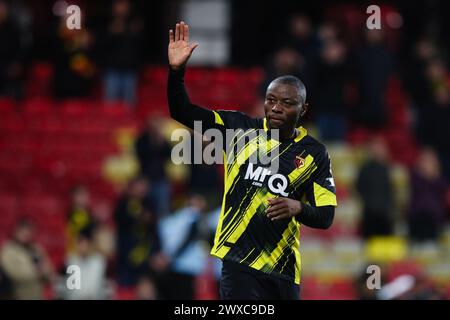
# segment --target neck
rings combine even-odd
[[[298,130],[296,128],[292,128],[294,129],[287,131],[289,130],[284,131],[280,130],[280,140],[287,140],[295,138],[298,134]]]

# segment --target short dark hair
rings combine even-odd
[[[278,77],[271,82],[269,86],[273,83],[276,84],[283,84],[290,85],[296,87],[299,93],[301,99],[301,103],[304,104],[306,101],[306,88],[302,81],[297,77],[292,75],[286,75]]]

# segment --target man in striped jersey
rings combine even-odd
[[[332,223],[337,202],[329,157],[324,146],[309,135],[299,123],[307,108],[305,87],[299,79],[288,75],[273,80],[267,89],[264,107],[265,119],[255,119],[237,111],[213,111],[191,103],[184,86],[184,74],[186,64],[197,44],[189,43],[189,26],[182,22],[176,24],[175,31],[170,30],[168,54],[169,62],[168,98],[171,117],[192,129],[195,121],[201,121],[202,129],[217,129],[224,133],[227,129],[241,130],[241,134],[225,147],[225,182],[222,209],[211,254],[224,260],[220,288],[221,299],[299,299],[301,265],[299,247],[299,231],[302,224],[314,228],[327,229]],[[276,147],[278,151],[272,161],[277,161],[277,166],[264,164],[254,155],[262,152],[266,154]],[[242,138],[246,143],[236,143]]]

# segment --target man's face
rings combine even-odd
[[[269,129],[279,129],[283,131],[293,130],[296,126],[298,120],[301,114],[302,108],[300,97],[297,88],[291,85],[275,83],[271,83],[267,89],[264,107],[267,124]]]

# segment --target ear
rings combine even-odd
[[[302,106],[302,111],[301,109],[300,117],[303,117],[304,115],[307,111],[309,107],[309,104],[308,103],[304,103]]]

